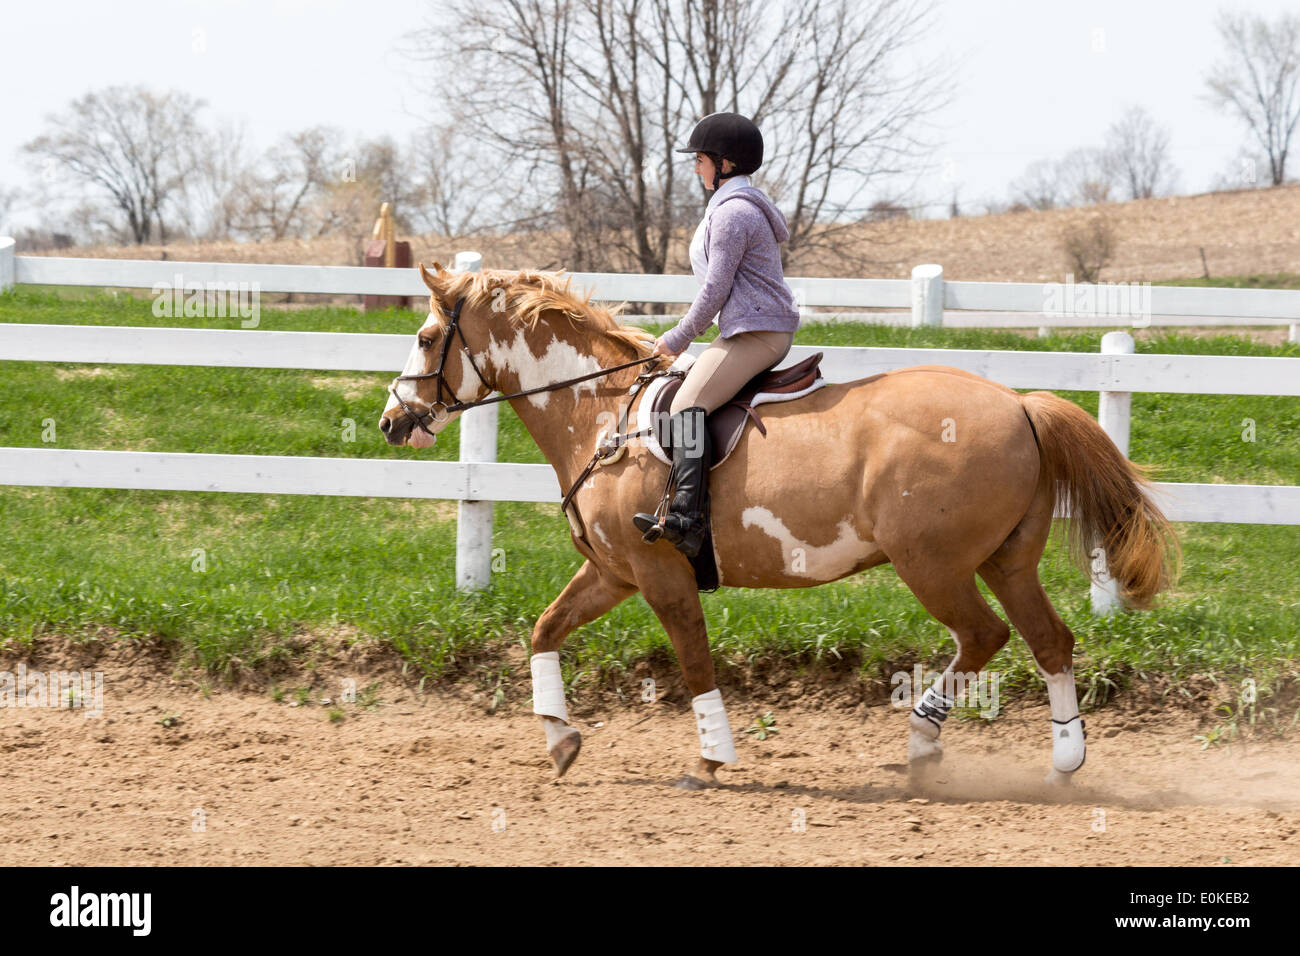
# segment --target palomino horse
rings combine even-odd
[[[932,765],[942,754],[938,736],[962,676],[978,673],[1009,638],[1010,627],[993,612],[976,585],[977,574],[987,583],[1030,648],[1047,683],[1052,721],[1053,779],[1064,783],[1084,762],[1085,746],[1072,669],[1073,635],[1053,608],[1036,575],[1059,497],[1070,508],[1072,545],[1086,567],[1089,550],[1100,546],[1126,604],[1143,607],[1168,584],[1167,548],[1176,545],[1168,523],[1144,494],[1145,478],[1084,410],[1046,391],[1023,394],[962,370],[925,365],[824,387],[796,401],[764,408],[765,436],[749,428],[734,453],[711,473],[712,531],[721,584],[749,588],[810,588],[889,562],[918,599],[953,635],[958,653],[933,687],[925,689],[910,715],[909,759],[914,767]],[[587,560],[537,622],[532,636],[534,701],[555,767],[562,775],[580,751],[581,736],[568,722],[557,652],[567,635],[640,591],[670,637],[690,692],[702,742],[701,756],[679,785],[716,785],[716,769],[737,756],[719,691],[692,565],[666,541],[646,545],[630,519],[660,498],[668,468],[639,443],[603,467],[591,468],[598,445],[639,373],[667,367],[669,359],[651,357],[646,333],[618,326],[610,313],[570,294],[567,281],[557,274],[522,272],[448,273],[435,263],[433,274],[419,266],[431,294],[430,312],[378,425],[390,444],[425,448],[458,412],[501,392],[539,446],[582,516],[572,543]]]

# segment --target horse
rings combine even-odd
[[[1037,572],[1059,502],[1069,511],[1071,550],[1085,572],[1099,547],[1125,605],[1144,609],[1169,583],[1177,544],[1171,526],[1147,495],[1147,470],[1129,461],[1085,410],[1047,391],[1023,393],[960,369],[920,365],[822,387],[796,401],[764,407],[765,434],[748,427],[731,455],[710,473],[711,525],[719,582],[730,588],[800,588],[820,585],[889,563],[923,606],[951,632],[957,654],[909,713],[908,762],[913,771],[933,769],[942,757],[940,732],[965,675],[976,675],[1009,638],[1011,629],[990,607],[976,584],[977,575],[987,584],[1030,649],[1047,688],[1051,714],[1052,765],[1047,779],[1066,785],[1086,759],[1086,744],[1073,675],[1074,636],[1046,595]],[[662,495],[668,468],[640,442],[625,441],[619,455],[610,455],[611,422],[626,422],[629,391],[641,375],[665,373],[672,358],[654,355],[647,332],[619,325],[612,312],[573,292],[563,273],[449,270],[418,268],[430,292],[430,308],[401,375],[393,380],[379,426],[389,444],[425,448],[463,411],[491,401],[508,401],[565,488],[572,543],[585,562],[537,621],[531,637],[534,704],[557,777],[565,774],[581,749],[581,734],[568,720],[558,653],[567,635],[640,592],[670,637],[695,713],[702,751],[676,785],[689,789],[717,786],[719,768],[738,759],[714,667],[692,562],[665,541],[647,545],[630,518]]]

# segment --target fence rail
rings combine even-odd
[[[940,266],[917,266],[912,279],[786,278],[802,308],[855,308],[910,309],[913,325],[944,324],[946,310],[971,313],[957,319],[962,327],[1025,327],[1027,315],[1037,325],[1131,327],[1134,315],[1107,313],[1108,292],[1137,284],[1031,283],[945,281]],[[360,294],[424,296],[428,291],[416,271],[359,267],[15,256],[11,240],[0,239],[0,289],[11,283],[116,288],[173,288],[179,276],[184,286],[256,284],[260,291],[341,295]],[[1293,342],[1300,327],[1300,291],[1154,286],[1149,288],[1149,313],[1135,318],[1162,325],[1254,324],[1290,324]],[[572,273],[573,285],[603,302],[691,303],[699,287],[693,276],[602,273]],[[1094,308],[1081,308],[1064,300],[1087,296],[1094,300]],[[1048,307],[1055,297],[1068,314],[1057,315]]]
[[[843,382],[910,365],[941,364],[963,369],[1016,388],[1201,394],[1300,395],[1300,361],[1290,358],[974,350],[795,346],[789,355],[792,362],[823,351],[822,370],[829,380]],[[66,325],[0,323],[0,359],[103,364],[150,364],[395,372],[403,366],[412,344],[410,336],[383,334],[184,329],[149,327],[79,326],[73,336]]]
[[[493,407],[469,411],[462,417],[460,462],[190,454],[0,447],[0,484],[11,485],[454,499],[460,501],[457,586],[481,587],[489,576],[492,501],[558,502],[561,490],[549,465],[495,462],[496,418]],[[791,361],[824,351],[823,371],[829,380],[842,382],[909,365],[938,364],[961,368],[1014,387],[1100,392],[1102,426],[1123,451],[1128,449],[1130,396],[1135,392],[1300,396],[1300,359],[1222,356],[1136,355],[1129,335],[1113,332],[1104,337],[1100,353],[878,348],[794,347]],[[394,372],[403,366],[411,342],[407,335],[81,326],[73,336],[66,325],[0,323],[0,360],[105,364],[149,364]],[[413,270],[334,267],[14,257],[12,240],[0,238],[0,290],[12,282],[138,288],[254,283],[263,291],[345,294],[419,295],[427,291]],[[942,308],[999,309],[1037,317],[1043,307],[1043,286],[1024,283],[944,283],[939,267],[919,267],[916,280],[790,279],[804,306],[847,308],[912,306],[913,324],[929,323]],[[1152,495],[1176,521],[1300,525],[1300,486],[1275,486],[1165,483],[1156,486]],[[1300,291],[1151,288],[1152,312],[1176,316],[1282,321],[1300,320]],[[600,299],[687,303],[698,289],[692,277],[577,274],[573,280]],[[1105,611],[1116,604],[1112,587],[1093,582],[1093,608]],[[477,269],[476,253],[458,256],[459,267]]]
[[[0,484],[23,486],[346,496],[533,502],[560,502],[561,492],[552,467],[542,464],[458,461],[454,462],[348,458],[312,458],[279,456],[171,453],[0,447]],[[1185,483],[1157,483],[1153,497],[1173,521],[1199,523],[1300,524],[1300,487]]]

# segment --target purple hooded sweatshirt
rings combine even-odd
[[[662,336],[666,346],[675,353],[682,351],[718,317],[721,338],[752,331],[796,331],[801,323],[792,292],[783,279],[779,243],[789,240],[789,231],[784,217],[761,190],[751,186],[740,186],[719,197],[707,224],[705,239],[707,270],[699,293],[681,322]]]

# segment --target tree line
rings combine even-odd
[[[451,0],[434,6],[426,23],[404,37],[403,52],[419,65],[435,98],[426,127],[401,144],[390,137],[351,139],[337,128],[315,127],[293,132],[255,154],[238,124],[211,117],[207,104],[181,91],[116,86],[88,93],[47,119],[45,130],[23,147],[37,176],[26,196],[0,187],[0,222],[7,206],[74,195],[62,218],[27,236],[27,246],[93,240],[142,244],[191,239],[255,240],[365,234],[381,200],[393,203],[400,229],[457,239],[486,234],[547,234],[567,270],[663,272],[679,266],[681,231],[694,225],[705,197],[686,157],[674,152],[699,117],[721,109],[746,113],[764,129],[769,155],[757,178],[789,218],[788,267],[809,256],[858,266],[871,255],[857,224],[906,213],[918,190],[935,192],[930,119],[951,98],[955,73],[944,63],[919,57],[937,10],[929,0]],[[1235,159],[1244,185],[1257,155],[1260,182],[1284,183],[1292,138],[1300,113],[1300,15],[1286,14],[1271,20],[1227,10],[1217,24],[1225,55],[1206,76],[1205,100],[1239,120],[1253,148]],[[1034,163],[1010,183],[1007,199],[989,207],[1042,209],[1167,194],[1177,187],[1166,128],[1141,107],[1132,107],[1110,127],[1102,144]]]

